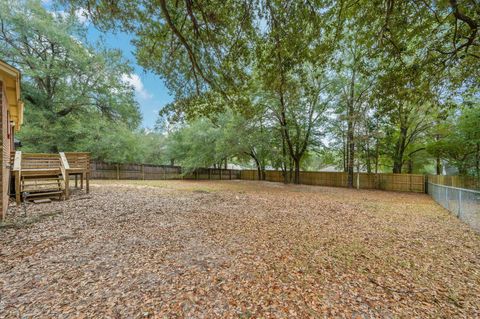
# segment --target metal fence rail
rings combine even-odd
[[[475,230],[480,232],[480,191],[477,191],[449,186],[442,185],[429,182],[428,185],[428,192],[436,202],[454,214],[460,219],[471,226]]]

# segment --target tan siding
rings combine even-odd
[[[6,96],[4,93],[4,89],[3,82],[0,82],[0,100],[1,104],[0,121],[0,129],[2,132],[2,138],[1,142],[2,150],[2,156],[0,160],[0,165],[2,168],[0,171],[1,176],[0,181],[1,183],[0,187],[2,191],[0,206],[0,212],[2,220],[5,216],[6,212],[6,203],[4,194],[5,186],[5,172],[3,168],[5,167],[4,162],[3,156],[4,150],[4,146],[5,144],[3,131],[4,127],[3,122],[4,124],[4,110],[6,107]]]
[[[9,121],[7,109],[7,101],[5,93],[5,88],[0,81],[0,99],[1,103],[0,122],[0,129],[2,133],[1,146],[2,150],[1,163],[1,177],[0,179],[1,183],[0,187],[2,191],[0,206],[0,212],[2,219],[5,218],[7,207],[8,209],[9,193],[10,167],[10,157],[12,145],[12,136],[8,134],[9,126]]]

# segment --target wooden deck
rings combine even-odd
[[[78,179],[80,179],[80,188],[84,189],[84,183],[87,194],[89,190],[90,164],[90,153],[61,152],[57,154],[39,153],[24,153],[17,151],[14,156],[12,173],[15,179],[15,193],[16,203],[20,204],[22,200],[31,197],[55,197],[68,199],[70,190],[70,177],[75,176],[75,187],[78,187]]]

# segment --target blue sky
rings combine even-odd
[[[125,80],[134,87],[136,95],[136,99],[139,104],[143,119],[141,127],[153,129],[157,117],[158,111],[164,107],[168,103],[173,101],[173,99],[161,78],[151,72],[146,71],[136,63],[134,53],[135,47],[131,44],[132,36],[122,32],[102,32],[96,29],[94,25],[90,23],[82,10],[77,10],[75,13],[80,22],[84,23],[88,29],[87,40],[92,43],[103,37],[105,44],[108,48],[117,49],[121,50],[125,58],[129,60],[134,69],[134,73],[125,77]],[[58,11],[53,8],[54,0],[40,0],[47,10],[62,12],[62,10]]]
[[[119,32],[115,33],[108,32],[106,33],[98,31],[92,24],[88,24],[88,40],[92,42],[96,41],[101,35],[104,38],[106,46],[110,48],[120,49],[123,53],[124,57],[129,60],[134,68],[135,72],[126,80],[131,83],[135,89],[136,95],[136,99],[139,104],[143,117],[142,127],[147,128],[153,128],[157,117],[158,111],[169,102],[173,101],[173,97],[169,95],[169,91],[165,86],[163,80],[158,76],[151,72],[143,70],[143,68],[137,64],[134,54],[135,47],[131,43],[132,36],[128,34]]]

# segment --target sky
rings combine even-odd
[[[136,99],[139,105],[143,120],[141,126],[147,129],[153,129],[156,121],[159,110],[169,103],[173,101],[173,99],[161,78],[151,72],[143,70],[141,66],[138,65],[134,55],[135,47],[131,44],[132,36],[123,32],[101,32],[91,23],[81,11],[77,11],[76,15],[81,23],[85,24],[88,29],[87,40],[92,44],[102,36],[105,44],[108,48],[121,50],[124,56],[134,68],[134,73],[129,75],[125,75],[124,80],[132,85],[135,90]],[[40,0],[47,10],[53,11],[53,0]]]
[[[168,89],[166,88],[162,79],[157,75],[151,72],[143,70],[143,68],[137,64],[134,54],[135,49],[131,42],[132,37],[128,34],[119,32],[115,33],[109,32],[105,33],[98,30],[91,24],[88,24],[88,40],[92,42],[96,41],[101,36],[103,36],[105,45],[110,48],[120,49],[127,60],[129,60],[134,69],[134,73],[130,75],[125,75],[125,81],[129,82],[135,89],[136,99],[139,104],[143,118],[142,127],[146,128],[153,129],[159,111],[168,103],[173,101],[173,97],[169,93]]]

